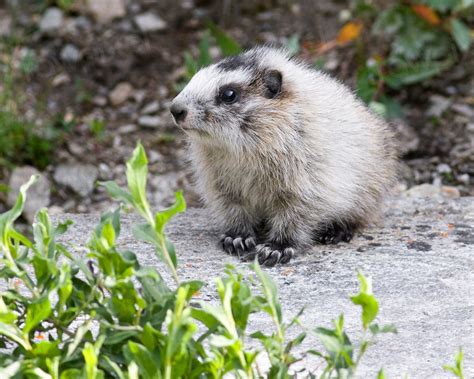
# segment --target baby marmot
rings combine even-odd
[[[356,230],[368,224],[380,210],[383,196],[393,182],[396,161],[392,135],[385,122],[376,117],[341,83],[297,60],[289,57],[284,51],[267,47],[258,47],[200,70],[172,102],[171,111],[176,122],[189,136],[191,161],[195,169],[198,188],[224,231],[221,242],[224,251],[251,260],[257,255],[259,262],[269,266],[289,261],[295,252],[308,248],[314,243],[336,243],[350,240]]]

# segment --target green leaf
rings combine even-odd
[[[450,22],[450,31],[452,36],[460,50],[464,52],[468,51],[469,48],[472,41],[470,29],[460,20],[456,18],[452,18]]]
[[[298,34],[293,34],[293,35],[289,37],[287,41],[286,40],[285,48],[290,56],[295,56],[299,53],[300,49],[300,45],[299,38]]]
[[[207,22],[207,26],[210,31],[212,35],[216,40],[217,44],[221,51],[224,56],[230,56],[240,54],[242,51],[242,47],[231,37],[216,25],[211,22]]]
[[[130,160],[126,164],[127,168],[126,173],[128,187],[133,199],[134,204],[138,211],[148,220],[151,217],[148,202],[146,196],[146,188],[148,168],[148,160],[143,146],[138,142],[137,145]]]
[[[26,199],[26,193],[29,187],[37,181],[38,177],[36,174],[29,179],[29,181],[21,186],[19,192],[18,196],[14,205],[10,210],[0,215],[0,248],[4,245],[6,250],[6,244],[7,234],[10,230],[10,228],[14,221],[21,215]]]
[[[3,335],[15,342],[21,346],[26,350],[30,350],[31,348],[29,341],[23,338],[23,334],[17,326],[13,325],[6,324],[2,322],[0,322],[0,335]]]
[[[361,272],[358,272],[358,277],[360,284],[360,292],[356,295],[350,297],[353,303],[362,307],[362,320],[363,328],[366,329],[369,325],[376,317],[378,313],[378,302],[375,297],[372,293],[371,282],[370,278],[366,278]]]
[[[199,44],[199,53],[198,68],[206,67],[212,63],[212,59],[209,52],[210,38],[209,31],[206,30]]]
[[[127,345],[124,346],[124,353],[127,358],[129,362],[134,361],[138,366],[141,377],[145,379],[154,379],[160,377],[159,372],[159,362],[155,356],[147,349],[143,345],[136,343],[130,340]]]
[[[452,62],[448,60],[443,62],[420,62],[398,67],[389,72],[384,78],[385,82],[393,89],[398,89],[403,86],[420,82],[439,74],[444,70],[450,66]]]
[[[52,311],[50,302],[48,297],[46,296],[28,305],[27,313],[26,318],[25,325],[23,329],[24,334],[26,335],[36,326],[47,318],[48,318]]]
[[[158,234],[159,233],[163,233],[165,226],[172,217],[179,213],[183,213],[186,209],[186,205],[184,197],[182,191],[177,191],[175,194],[175,200],[174,204],[170,207],[159,212],[155,213],[155,221]]]
[[[128,192],[119,187],[117,183],[112,181],[109,181],[105,182],[100,182],[99,184],[105,187],[107,191],[112,198],[116,200],[121,201],[129,205],[134,205],[134,201],[132,195]]]
[[[460,348],[458,352],[456,353],[455,358],[455,364],[454,366],[448,365],[444,365],[443,368],[446,371],[453,373],[456,377],[460,379],[464,379],[463,366],[463,360],[464,358],[462,349]]]
[[[377,379],[384,379],[386,378],[384,373],[383,369],[380,369],[377,375]]]

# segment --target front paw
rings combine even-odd
[[[291,260],[295,253],[295,249],[291,247],[276,247],[269,244],[260,244],[256,246],[256,247],[254,252],[247,255],[246,259],[248,260],[253,259],[257,257],[259,264],[264,266],[271,267],[275,266],[277,263],[284,264],[288,263]]]
[[[220,236],[219,244],[224,251],[231,255],[236,255],[239,257],[243,256],[254,250],[256,245],[255,238],[251,236],[244,237],[242,236],[233,236],[226,234]]]
[[[343,224],[337,223],[333,223],[326,226],[324,230],[317,235],[316,241],[321,244],[337,244],[340,242],[350,242],[354,235],[354,227],[350,225]]]

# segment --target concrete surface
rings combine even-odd
[[[383,226],[371,228],[360,234],[351,243],[334,246],[316,246],[311,253],[299,256],[287,265],[266,270],[278,284],[285,317],[288,319],[302,307],[307,306],[301,320],[306,327],[329,326],[331,320],[344,311],[349,336],[356,342],[360,336],[360,310],[350,302],[348,296],[358,291],[356,269],[373,278],[373,290],[380,302],[379,324],[394,323],[400,332],[396,335],[383,335],[362,360],[358,378],[375,378],[377,370],[383,366],[388,378],[400,378],[407,374],[412,378],[437,378],[452,377],[441,369],[442,364],[453,363],[453,356],[461,345],[464,349],[466,378],[474,378],[474,198],[462,198],[454,200],[398,198],[389,202]],[[225,264],[229,262],[245,268],[238,260],[216,249],[217,231],[211,215],[200,209],[189,209],[186,213],[176,218],[168,227],[168,234],[177,247],[180,279],[199,279],[209,281],[220,275]],[[142,264],[159,267],[164,272],[163,266],[158,262],[149,246],[135,242],[130,233],[130,224],[137,219],[133,216],[123,216],[121,243],[137,253]],[[61,215],[60,219],[70,218],[75,222],[66,240],[83,246],[89,238],[92,229],[99,219],[99,215]],[[268,330],[271,326],[270,319],[253,317],[252,329]],[[212,302],[216,300],[214,288],[210,286],[202,290],[201,299]],[[306,358],[301,365],[314,370],[322,364],[316,358]],[[321,347],[314,336],[304,342],[304,347]],[[300,330],[296,328],[289,334],[295,336]]]

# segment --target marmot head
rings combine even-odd
[[[191,139],[199,143],[226,145],[238,148],[245,146],[250,148],[265,143],[272,143],[272,138],[277,138],[281,128],[290,123],[288,108],[290,103],[292,90],[291,67],[299,67],[283,51],[266,47],[259,47],[236,56],[229,57],[217,63],[202,69],[196,74],[182,91],[172,102],[170,109],[176,124],[186,132]]]

